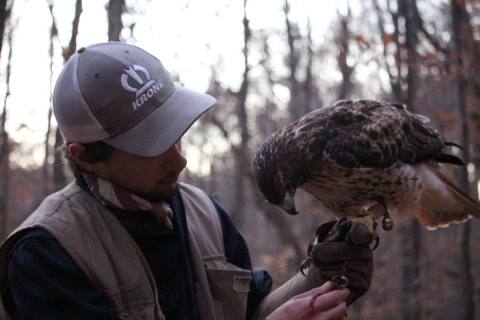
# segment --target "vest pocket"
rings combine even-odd
[[[239,268],[227,262],[225,266],[220,267],[212,267],[206,266],[206,271],[209,283],[213,296],[217,320],[245,320],[246,316],[247,302],[248,294],[252,277],[250,271]]]
[[[111,300],[115,310],[118,314],[119,320],[164,320],[165,318],[158,306],[156,299],[154,298],[155,294],[150,291],[148,286],[142,285],[138,280],[136,283],[128,287],[125,286],[120,289],[115,290],[111,290],[107,296]]]

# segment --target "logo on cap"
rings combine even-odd
[[[125,69],[121,77],[121,85],[126,91],[131,92],[136,94],[136,99],[132,103],[133,109],[136,110],[142,106],[146,102],[156,94],[157,94],[164,85],[162,82],[158,81],[151,80],[150,75],[147,69],[142,66],[138,65],[132,65],[129,69]],[[131,83],[130,79],[133,79],[133,83]]]

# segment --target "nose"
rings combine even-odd
[[[164,155],[165,155],[164,170],[167,172],[171,172],[180,173],[186,167],[187,161],[183,154],[179,143],[175,143],[170,149],[166,151]]]

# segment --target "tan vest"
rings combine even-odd
[[[56,238],[91,281],[101,287],[122,319],[135,319],[156,320],[165,319],[158,303],[157,290],[153,275],[141,251],[125,229],[110,211],[102,206],[91,196],[80,188],[74,182],[64,189],[46,198],[35,212],[5,240],[0,249],[0,287],[3,293],[6,286],[8,261],[8,253],[16,241],[30,228],[39,227],[46,229]],[[250,272],[239,268],[227,262],[225,256],[222,231],[217,211],[209,197],[201,190],[187,184],[180,184],[180,190],[185,208],[192,259],[197,280],[196,287],[196,295],[202,320],[245,320],[246,304],[251,278]],[[10,320],[4,309],[3,303],[0,298],[0,319]]]

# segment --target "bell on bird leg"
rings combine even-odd
[[[393,229],[393,220],[390,216],[386,215],[385,215],[382,222],[382,226],[384,230],[389,231]]]

